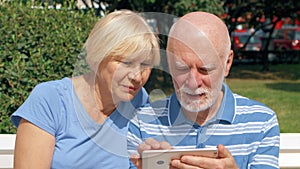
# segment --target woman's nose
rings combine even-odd
[[[128,77],[130,80],[131,81],[132,81],[136,83],[136,82],[140,82],[142,78],[142,71],[138,65],[137,67],[133,68],[131,68],[133,69],[129,72]]]

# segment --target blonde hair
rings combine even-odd
[[[98,21],[92,30],[84,46],[86,53],[86,60],[92,70],[97,70],[101,62],[105,59],[110,57],[119,56],[125,57],[128,55],[135,53],[142,53],[145,57],[149,56],[153,56],[153,64],[158,65],[160,61],[159,44],[157,38],[145,20],[139,15],[129,10],[122,10],[113,12],[102,18]]]

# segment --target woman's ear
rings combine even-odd
[[[225,72],[224,76],[227,77],[229,74],[229,72],[231,68],[233,62],[234,54],[233,50],[230,50],[229,54],[228,55],[226,62],[225,60],[225,65],[224,66]]]

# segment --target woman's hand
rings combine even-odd
[[[139,154],[135,154],[130,156],[131,161],[136,165],[138,169],[142,169],[142,161],[141,156],[143,151],[148,150],[161,150],[172,149],[172,146],[167,142],[159,142],[156,140],[152,138],[147,138],[143,143],[138,146],[138,150]]]

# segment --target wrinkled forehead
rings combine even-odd
[[[182,21],[175,24],[173,28],[175,28],[170,30],[167,52],[168,52],[168,56],[176,56],[176,53],[183,53],[185,52],[194,54],[194,56],[198,56],[200,60],[204,61],[206,60],[219,59],[219,55],[213,43],[209,38],[209,37],[205,32],[189,23],[189,22]]]

